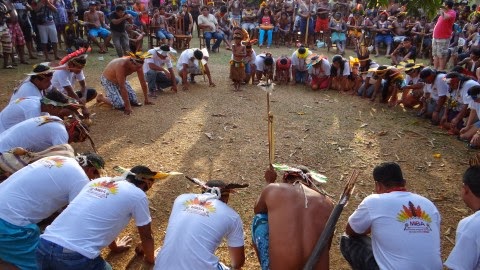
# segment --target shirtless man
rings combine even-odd
[[[132,112],[132,106],[140,107],[142,104],[137,101],[137,97],[135,91],[126,79],[127,76],[135,72],[136,72],[144,95],[144,100],[146,105],[150,105],[155,104],[149,101],[147,91],[147,86],[143,71],[144,58],[131,56],[129,57],[117,58],[112,60],[105,68],[101,77],[101,83],[105,90],[105,96],[98,94],[97,98],[97,102],[101,103],[105,103],[112,106],[116,109],[123,110],[126,115],[130,115]]]
[[[290,168],[284,170],[283,183],[274,183],[277,175],[272,166],[265,173],[265,178],[267,185],[263,190],[254,208],[255,215],[252,226],[252,238],[262,269],[302,269],[312,251],[324,228],[330,214],[333,209],[333,203],[330,199],[314,190],[312,173],[304,166],[300,169]],[[321,254],[315,269],[329,269],[329,245]]]
[[[89,10],[84,12],[84,17],[85,23],[88,27],[88,33],[89,39],[95,43],[100,49],[99,53],[106,53],[108,50],[108,45],[111,39],[111,32],[102,26],[106,26],[105,21],[104,13],[100,11],[96,10],[96,3],[92,1],[89,5]],[[104,43],[102,44],[96,39],[100,36],[104,39]]]
[[[232,46],[232,59],[230,62],[230,78],[233,82],[235,91],[240,90],[241,83],[245,81],[245,69],[243,60],[246,55],[246,46],[241,43],[243,38],[243,33],[241,27],[236,27],[234,30],[234,42]]]

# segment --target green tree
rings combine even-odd
[[[426,15],[430,19],[436,16],[439,9],[442,5],[444,1],[440,0],[406,0],[401,3],[405,3],[408,15],[415,16]],[[390,0],[367,0],[367,7],[371,8],[379,6],[388,6]]]

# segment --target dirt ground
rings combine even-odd
[[[354,194],[339,220],[330,252],[332,269],[349,269],[339,250],[339,237],[344,230],[347,218],[364,197],[373,192],[372,168],[382,161],[397,161],[402,166],[409,190],[420,194],[435,202],[442,216],[442,259],[446,259],[453,246],[458,221],[471,213],[460,199],[461,175],[468,165],[468,158],[475,153],[467,149],[465,144],[424,120],[414,116],[414,112],[399,107],[391,109],[384,105],[332,91],[314,92],[302,86],[277,85],[271,97],[271,107],[274,117],[276,163],[302,164],[326,175],[329,179],[323,188],[337,200],[352,169],[362,170]],[[91,132],[100,154],[106,159],[108,175],[115,174],[111,168],[117,165],[127,167],[142,164],[157,170],[173,170],[205,180],[213,179],[249,183],[249,188],[231,196],[229,204],[240,214],[244,222],[246,255],[245,269],[260,269],[251,244],[250,225],[253,214],[253,206],[264,185],[263,174],[268,164],[266,93],[256,86],[244,86],[242,92],[234,92],[228,77],[228,61],[231,53],[222,47],[219,53],[211,55],[209,65],[216,87],[212,88],[200,77],[188,92],[179,89],[178,93],[164,93],[154,100],[155,105],[136,108],[130,117],[104,106],[90,104],[94,122]],[[148,193],[151,204],[152,225],[156,248],[162,245],[171,207],[175,197],[183,193],[200,191],[183,177],[178,176],[156,184]],[[0,94],[0,105],[4,107],[17,80],[21,80],[31,67],[23,66],[13,70],[0,70],[0,78],[4,86]],[[86,68],[87,84],[101,91],[99,76],[107,62],[115,56],[112,48],[110,54],[99,60],[100,54],[91,54]],[[115,269],[143,269],[142,263],[133,250],[120,254],[110,254],[106,248],[103,254]],[[121,235],[132,235],[135,244],[140,242],[135,226],[131,223]],[[291,55],[294,50],[283,47],[271,49],[275,58],[283,54]],[[227,245],[222,244],[217,253],[224,262],[229,262]],[[73,145],[77,151],[91,151],[89,143]],[[143,102],[140,88],[135,75],[130,80]],[[326,49],[319,49],[317,53],[327,54]],[[378,62],[387,63],[387,58],[379,58]],[[199,44],[196,37],[192,45]],[[263,50],[256,47],[257,54]]]

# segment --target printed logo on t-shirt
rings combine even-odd
[[[61,120],[53,118],[53,117],[48,116],[44,115],[46,116],[41,116],[39,117],[35,120],[38,124],[38,126],[41,126],[48,123],[57,122],[61,122]]]
[[[48,157],[44,158],[39,161],[43,166],[47,168],[51,168],[55,167],[58,168],[62,167],[66,160],[66,159],[62,157],[58,157],[54,156],[55,157]]]
[[[403,209],[397,214],[397,221],[404,223],[404,231],[412,233],[428,233],[432,230],[430,224],[432,221],[430,216],[423,210],[422,210],[420,206],[415,206],[410,200],[407,205],[403,205]]]
[[[183,204],[185,207],[184,211],[191,213],[196,214],[203,216],[207,216],[207,217],[212,213],[216,212],[216,209],[211,202],[207,201],[204,202],[200,201],[196,196],[196,198],[185,201]]]
[[[20,98],[19,98],[14,101],[15,103],[16,104],[17,104],[26,99],[28,99],[26,97],[22,97]]]
[[[95,182],[90,184],[88,189],[87,192],[88,193],[93,196],[99,198],[106,198],[110,195],[114,195],[118,193],[118,187],[116,182],[110,181],[101,181],[99,182]]]

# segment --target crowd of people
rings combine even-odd
[[[93,99],[129,114],[142,104],[128,79],[129,75],[136,74],[142,90],[144,105],[151,105],[159,93],[169,88],[176,93],[179,84],[188,91],[196,76],[206,76],[210,87],[216,86],[208,65],[211,53],[215,53],[223,41],[231,51],[230,76],[238,92],[244,84],[273,81],[292,85],[305,85],[314,90],[334,90],[389,104],[414,109],[419,117],[426,117],[475,149],[480,147],[480,48],[475,34],[480,13],[467,14],[465,5],[446,1],[431,25],[421,16],[412,24],[401,4],[393,2],[384,10],[366,10],[361,2],[312,3],[308,0],[262,3],[258,8],[236,0],[229,1],[216,12],[213,7],[190,2],[180,3],[182,16],[172,16],[172,5],[159,5],[151,16],[142,1],[135,2],[139,11],[130,12],[128,4],[81,2],[76,5],[89,41],[76,43],[77,49],[61,59],[57,52],[58,37],[53,13],[62,10],[49,0],[42,0],[28,10],[42,15],[47,21],[36,26],[40,32],[41,51],[48,60],[50,47],[59,62],[58,67],[39,63],[15,90],[8,104],[0,114],[0,269],[112,269],[99,253],[108,246],[113,253],[125,251],[133,240],[129,237],[115,239],[133,218],[141,240],[134,250],[156,269],[240,269],[245,263],[245,235],[242,218],[228,203],[231,192],[249,185],[213,180],[207,182],[191,179],[203,189],[200,194],[191,193],[179,195],[173,204],[162,248],[156,255],[147,192],[158,179],[163,179],[174,174],[155,171],[141,165],[128,169],[121,169],[122,177],[100,177],[105,164],[89,135],[90,113],[86,104]],[[386,161],[373,169],[375,194],[366,197],[349,218],[340,246],[341,252],[353,269],[441,269],[443,265],[450,269],[479,269],[478,237],[474,228],[480,206],[480,166],[474,162],[463,175],[462,199],[475,213],[461,221],[458,226],[455,246],[443,264],[440,252],[440,214],[434,203],[419,194],[408,192],[400,165]],[[335,203],[317,186],[323,181],[322,176],[302,166],[293,167],[273,164],[265,172],[266,184],[255,204],[251,228],[252,242],[262,269],[301,269],[311,254],[318,239],[325,229]],[[107,63],[100,77],[103,94],[88,86],[84,72],[92,42],[97,45],[101,54],[108,50],[111,39],[119,57]],[[187,48],[177,56],[168,24],[179,18],[190,20],[184,29],[191,34],[197,21],[197,29],[203,29],[205,48]],[[154,33],[163,44],[143,52],[138,39],[127,45],[132,24],[138,24],[137,38],[150,31],[151,17],[155,18],[158,28]],[[274,57],[268,50],[257,54],[253,46],[263,47],[265,35],[267,48],[277,41],[296,44],[291,56]],[[335,44],[338,53],[330,61],[313,41],[327,35],[328,46]],[[16,40],[10,46],[1,39],[7,69],[15,47],[21,61],[23,45]],[[315,269],[329,269],[331,239],[320,255]],[[93,152],[75,155],[71,144],[88,140],[92,143]],[[221,262],[214,252],[226,238],[231,262]],[[391,65],[378,65],[372,58],[382,50],[381,43],[385,43]],[[417,46],[423,47],[431,66],[419,62]],[[347,39],[354,45],[355,55],[345,59]],[[54,221],[41,233],[37,223],[51,217]],[[282,183],[276,183],[277,171],[282,174]],[[10,25],[13,16],[1,16]],[[470,20],[462,29],[461,20]]]

